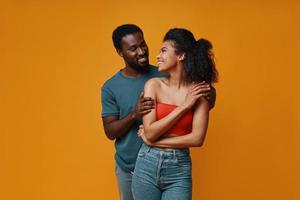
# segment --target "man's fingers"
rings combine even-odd
[[[144,115],[150,112],[152,112],[150,111],[156,107],[152,106],[142,106],[144,107],[140,107],[139,112],[138,110],[139,115]]]
[[[141,107],[141,109],[139,110],[143,111],[150,110],[150,111],[155,108],[154,105],[149,105],[151,106],[145,106]]]
[[[155,105],[154,101],[147,101],[142,104],[145,106],[154,106]]]
[[[141,111],[140,114],[142,115],[149,114],[147,113],[151,112],[151,110],[147,110],[145,111]]]
[[[142,103],[150,101],[150,102],[154,102],[154,100],[150,97],[143,97],[141,98],[140,99],[141,104]]]
[[[142,91],[139,97],[139,98],[143,98],[144,94],[144,92]]]
[[[155,105],[154,101],[151,100],[149,101],[150,100],[146,101],[140,102],[140,107],[150,106],[154,106]]]

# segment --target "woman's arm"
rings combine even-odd
[[[193,118],[192,132],[186,135],[166,138],[164,138],[155,142],[148,141],[146,140],[148,139],[143,136],[147,134],[146,130],[142,131],[139,131],[139,134],[146,144],[153,146],[169,148],[181,148],[194,147],[198,147],[202,146],[203,143],[205,138],[208,125],[209,117],[209,103],[203,98],[201,98],[196,104],[194,113]]]
[[[152,109],[149,113],[143,116],[143,123],[145,131],[145,137],[151,142],[153,142],[172,127],[180,118],[183,114],[191,108],[191,104],[185,103],[173,110],[172,112],[162,119],[156,121],[156,109]],[[160,88],[159,78],[153,78],[148,81],[145,85],[144,90],[144,96],[147,97],[151,97],[152,99],[156,99],[157,95],[156,90],[157,92]]]

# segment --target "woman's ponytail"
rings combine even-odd
[[[215,66],[214,57],[212,51],[212,46],[211,42],[205,39],[200,39],[197,41],[195,41],[194,48],[191,49],[191,51],[187,52],[187,58],[185,61],[185,79],[189,82],[200,82],[204,81],[208,83],[212,83],[217,82],[218,78],[218,74]]]

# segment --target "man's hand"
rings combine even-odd
[[[215,106],[216,96],[216,90],[213,86],[209,87],[211,88],[207,96],[205,97],[206,99],[209,103],[209,109],[211,109]]]
[[[153,109],[155,108],[154,100],[150,97],[144,97],[144,93],[143,91],[139,97],[138,101],[135,108],[134,115],[135,119],[137,119],[141,120],[142,116],[148,113]]]

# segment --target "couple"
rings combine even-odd
[[[144,39],[142,30],[138,26],[130,24],[125,24],[116,28],[113,33],[113,42],[117,52],[123,59],[126,66],[104,83],[102,90],[102,117],[104,129],[108,138],[115,141],[115,148],[116,172],[121,200],[147,200],[172,199],[187,200],[191,199],[192,193],[191,162],[188,148],[202,145],[204,140],[208,124],[209,109],[214,106],[215,98],[215,90],[209,85],[217,80],[217,73],[211,51],[212,46],[209,41],[202,39],[196,41],[192,33],[186,29],[176,28],[169,30],[164,37],[162,47],[158,56],[158,68],[150,65],[148,58],[148,47]]]

